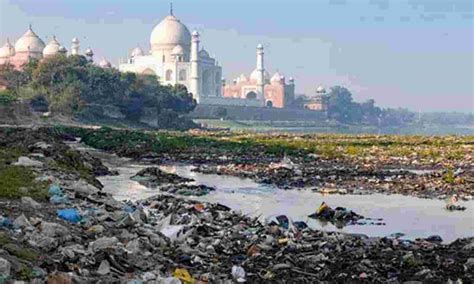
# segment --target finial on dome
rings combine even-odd
[[[170,2],[170,15],[173,16],[173,4],[174,3]]]
[[[29,23],[29,30],[32,30],[32,25],[33,24]]]

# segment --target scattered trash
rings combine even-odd
[[[81,221],[81,216],[78,210],[74,208],[70,208],[66,209],[63,209],[57,210],[57,213],[58,217],[72,223],[79,223],[77,222]]]
[[[234,265],[232,268],[232,271],[231,271],[233,279],[239,283],[247,282],[246,281],[246,273],[243,267],[238,265]]]
[[[185,284],[191,284],[195,282],[195,280],[190,274],[187,269],[183,268],[178,268],[173,272],[173,276],[177,278],[183,282]]]

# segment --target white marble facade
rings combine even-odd
[[[171,11],[169,16],[165,17],[153,30],[150,37],[150,51],[146,53],[139,47],[134,48],[130,53],[127,62],[119,65],[120,71],[127,72],[132,72],[142,74],[152,74],[157,76],[161,84],[165,85],[169,84],[173,85],[177,84],[181,84],[186,86],[198,103],[203,103],[212,104],[213,98],[216,98],[216,102],[221,101],[222,91],[222,69],[206,50],[199,48],[200,40],[199,33],[195,31],[191,34],[187,27],[176,18]]]

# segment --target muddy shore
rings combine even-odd
[[[110,282],[140,283],[154,281],[158,283],[188,283],[232,283],[245,280],[250,283],[312,283],[321,281],[332,282],[394,282],[418,281],[432,283],[461,280],[465,284],[474,278],[474,238],[459,239],[449,244],[442,244],[437,236],[411,241],[397,237],[371,238],[365,236],[325,232],[292,226],[287,229],[281,224],[263,224],[256,219],[233,212],[225,206],[182,199],[167,195],[161,195],[134,202],[120,202],[102,191],[96,176],[114,174],[99,159],[72,149],[62,141],[77,138],[77,133],[57,131],[53,129],[1,129],[0,134],[0,174],[11,179],[9,183],[2,183],[0,243],[0,266],[2,281],[25,280],[37,283]],[[245,153],[217,147],[204,154],[196,148],[188,152],[148,148],[148,144],[143,140],[143,148],[130,144],[104,150],[145,161],[186,161],[198,165],[208,164],[212,172],[218,172],[217,168],[226,169],[228,164],[254,164],[263,171],[276,170],[279,180],[291,179],[297,171],[307,168],[304,154],[292,154],[291,165],[281,165],[283,158],[281,154],[267,155],[250,152]],[[438,191],[449,192],[454,191],[464,196],[472,195],[472,189],[467,186],[471,169],[461,161],[454,164],[463,170],[452,177],[459,180],[448,189],[438,189],[432,196],[439,197]],[[92,141],[84,133],[81,138],[89,145],[99,145],[103,140]],[[302,176],[314,175],[313,169],[302,170]],[[346,176],[341,169],[331,175]],[[18,183],[26,177],[31,178],[26,184]],[[266,176],[262,174],[250,177],[256,180]],[[323,163],[316,158],[307,162]],[[109,140],[102,148],[117,141]],[[429,181],[432,176],[420,175]],[[325,163],[338,163],[328,159]],[[289,182],[291,188],[298,187]]]

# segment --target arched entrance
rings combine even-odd
[[[257,98],[257,94],[253,91],[251,91],[246,94],[246,99],[250,99],[253,100]]]
[[[266,102],[266,106],[269,108],[272,108],[273,106],[273,102],[269,100]]]

